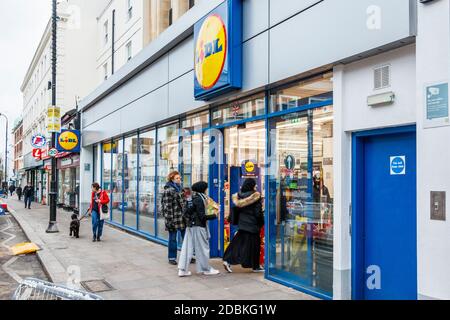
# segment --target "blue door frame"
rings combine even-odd
[[[364,235],[364,180],[362,177],[364,177],[364,139],[370,137],[391,135],[405,133],[416,133],[416,125],[405,126],[366,131],[353,133],[352,138],[352,188],[351,231],[351,241],[352,247],[351,252],[352,258],[352,272],[351,276],[352,284],[352,299],[359,300],[364,298],[365,271],[364,262],[364,246],[365,242]]]

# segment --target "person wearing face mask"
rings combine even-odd
[[[181,242],[182,242],[185,234],[185,225],[183,217],[183,202],[181,182],[181,175],[176,170],[168,174],[166,186],[165,184],[161,200],[161,206],[163,215],[165,219],[165,229],[169,232],[168,255],[169,263],[173,265],[177,265],[177,254],[178,249],[177,236],[179,231],[182,238]]]

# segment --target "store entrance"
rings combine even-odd
[[[221,211],[217,226],[217,234],[218,246],[217,255],[222,257],[231,240],[239,227],[230,224],[228,221],[232,206],[231,196],[239,191],[244,179],[252,178],[256,179],[258,190],[264,198],[265,190],[265,183],[264,185],[265,169],[266,131],[264,121],[256,121],[226,128],[222,130],[223,140],[223,165],[215,165],[216,170],[212,170],[213,174],[216,172],[219,178],[217,198],[220,203]],[[264,252],[262,249],[262,256],[261,261],[263,261]],[[211,177],[214,182],[215,177]],[[263,230],[261,235],[264,236]]]
[[[333,135],[333,117],[332,106],[290,114],[271,119],[269,124],[270,132],[270,139],[268,183],[269,192],[268,229],[268,248],[269,276],[297,286],[310,289],[327,296],[332,296],[333,274]]]

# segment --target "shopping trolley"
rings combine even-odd
[[[57,285],[43,280],[32,278],[25,278],[20,284],[12,296],[12,300],[104,300],[102,297],[88,292],[70,288],[62,285]]]

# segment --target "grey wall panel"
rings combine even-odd
[[[320,2],[320,0],[270,0],[270,26],[273,26],[278,23],[298,13],[316,3]],[[348,0],[338,0],[341,2],[355,2],[360,1]],[[324,0],[327,2],[330,0]]]
[[[356,1],[344,0],[327,0],[271,29],[270,40],[270,81],[274,82],[319,67],[338,61],[392,42],[407,38],[411,35],[410,14],[410,5],[409,0],[360,0]],[[374,4],[381,9],[381,28],[376,30],[368,28],[367,22],[369,17],[366,10]]]
[[[86,126],[112,112],[121,108],[142,96],[162,86],[168,82],[168,57],[166,54],[156,62],[125,84],[120,87],[98,103],[95,105],[96,111],[95,117],[89,117],[84,124]]]
[[[193,36],[191,36],[184,41],[174,49],[169,52],[169,82],[176,78],[184,74],[189,71],[193,70],[194,66],[194,49]]]
[[[194,71],[192,71],[177,79],[169,84],[169,116],[177,115],[200,107],[206,104],[205,102],[199,101],[194,101],[194,96],[193,87]]]
[[[269,32],[267,31],[244,43],[243,48],[243,90],[250,90],[268,84],[269,76],[269,71],[268,67],[269,59],[268,52],[269,54]]]
[[[93,144],[120,134],[121,132],[121,121],[120,112],[115,112],[84,128],[82,134],[82,143],[83,147],[88,146]]]
[[[269,25],[269,0],[243,0],[243,16],[244,14],[243,23],[243,37],[244,41],[268,29]]]
[[[148,95],[136,101],[120,110],[121,124],[121,133],[126,133],[151,124],[164,119],[168,117],[168,85],[162,87]]]

